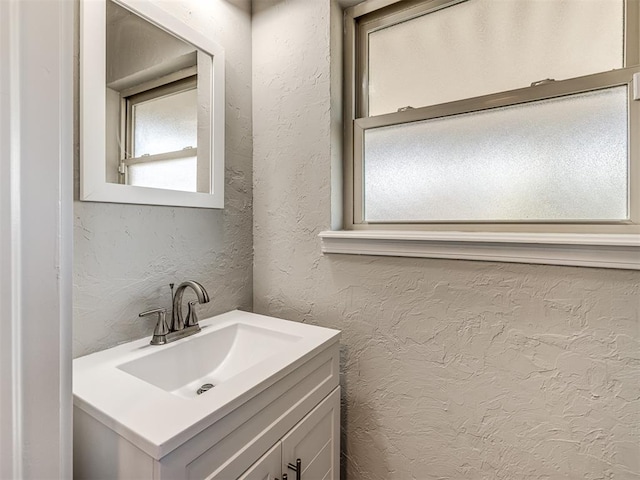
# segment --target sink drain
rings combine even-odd
[[[196,391],[197,395],[201,395],[201,394],[206,392],[212,388],[214,387],[214,385],[209,383],[205,383]]]

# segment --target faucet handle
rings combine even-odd
[[[198,319],[197,314],[195,309],[195,305],[199,302],[193,301],[189,301],[188,304],[188,311],[187,316],[185,322],[185,328],[195,326],[199,325],[198,324]]]
[[[170,332],[166,320],[166,309],[162,308],[157,308],[151,310],[140,313],[138,317],[144,317],[156,314],[158,315],[158,319],[155,327],[152,339],[150,342],[153,345],[161,345],[167,343],[166,339],[166,335]]]

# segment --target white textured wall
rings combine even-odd
[[[317,233],[331,226],[331,121],[330,16],[329,0],[259,0],[254,3],[253,31],[254,231],[254,311],[342,329],[343,333],[343,468],[348,479],[591,479],[629,480],[640,477],[640,272],[423,259],[335,255],[322,257]]]
[[[202,283],[211,295],[211,302],[198,308],[202,317],[238,308],[250,310],[252,305],[252,219],[251,46],[250,0],[214,0],[203,2],[195,0],[157,2],[164,8],[202,33],[211,36],[224,47],[226,55],[226,166],[225,210],[79,202],[75,201],[74,278],[74,357],[109,347],[120,342],[152,335],[154,319],[140,320],[136,314],[146,309],[158,306],[170,307],[168,283],[192,279]]]

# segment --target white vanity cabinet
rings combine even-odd
[[[232,379],[211,389],[197,398],[180,398],[170,393],[149,390],[149,395],[161,395],[174,410],[158,409],[156,404],[149,402],[146,414],[158,424],[149,426],[149,432],[133,429],[143,422],[134,423],[146,411],[141,407],[125,422],[115,414],[107,416],[88,402],[90,389],[76,396],[74,404],[74,479],[197,480],[211,479],[222,480],[283,480],[283,473],[290,480],[297,480],[296,471],[287,467],[301,461],[301,480],[338,480],[340,475],[339,458],[340,389],[339,384],[339,331],[322,329],[324,337],[317,341],[318,346],[303,354],[302,346],[297,359],[286,366],[265,370],[273,373],[232,401],[220,398],[235,389]],[[163,432],[183,418],[196,418],[165,441],[159,442],[153,436],[153,427]],[[137,409],[144,400],[125,392],[118,399],[123,410]],[[183,409],[205,407],[208,403],[218,401],[220,406],[204,417],[188,416]],[[316,327],[286,322],[285,327],[301,337]],[[248,324],[255,320],[263,327],[272,325],[255,315],[241,312],[242,321]],[[88,386],[98,389],[99,381],[93,380]],[[240,373],[238,382],[245,381],[247,373]],[[291,352],[283,351],[276,353],[279,359]],[[140,347],[132,343],[132,351],[139,351]],[[123,381],[135,381],[123,376]],[[263,362],[261,369],[270,366]],[[220,330],[226,324],[219,322]]]
[[[340,405],[340,391],[339,386],[301,421],[280,441],[244,473],[238,479],[243,480],[282,480],[285,473],[292,480],[296,480],[297,472],[293,467],[300,468],[300,478],[304,480],[326,480],[339,478],[339,427]],[[297,466],[297,460],[300,460],[300,467]]]
[[[282,445],[279,441],[274,447],[265,454],[248,469],[245,473],[240,476],[238,480],[280,480],[282,477]]]
[[[282,442],[282,459],[283,473],[288,465],[295,465],[297,459],[301,459],[301,478],[311,480],[339,479],[339,457],[340,387],[338,387],[283,438]],[[295,478],[291,469],[287,469],[289,478]]]

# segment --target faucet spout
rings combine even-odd
[[[185,329],[185,324],[182,309],[182,300],[184,292],[187,287],[191,288],[195,293],[198,299],[198,303],[208,303],[210,299],[208,294],[204,287],[199,283],[195,281],[185,281],[177,287],[173,300],[171,331],[179,331]],[[187,319],[190,325],[193,323]]]

